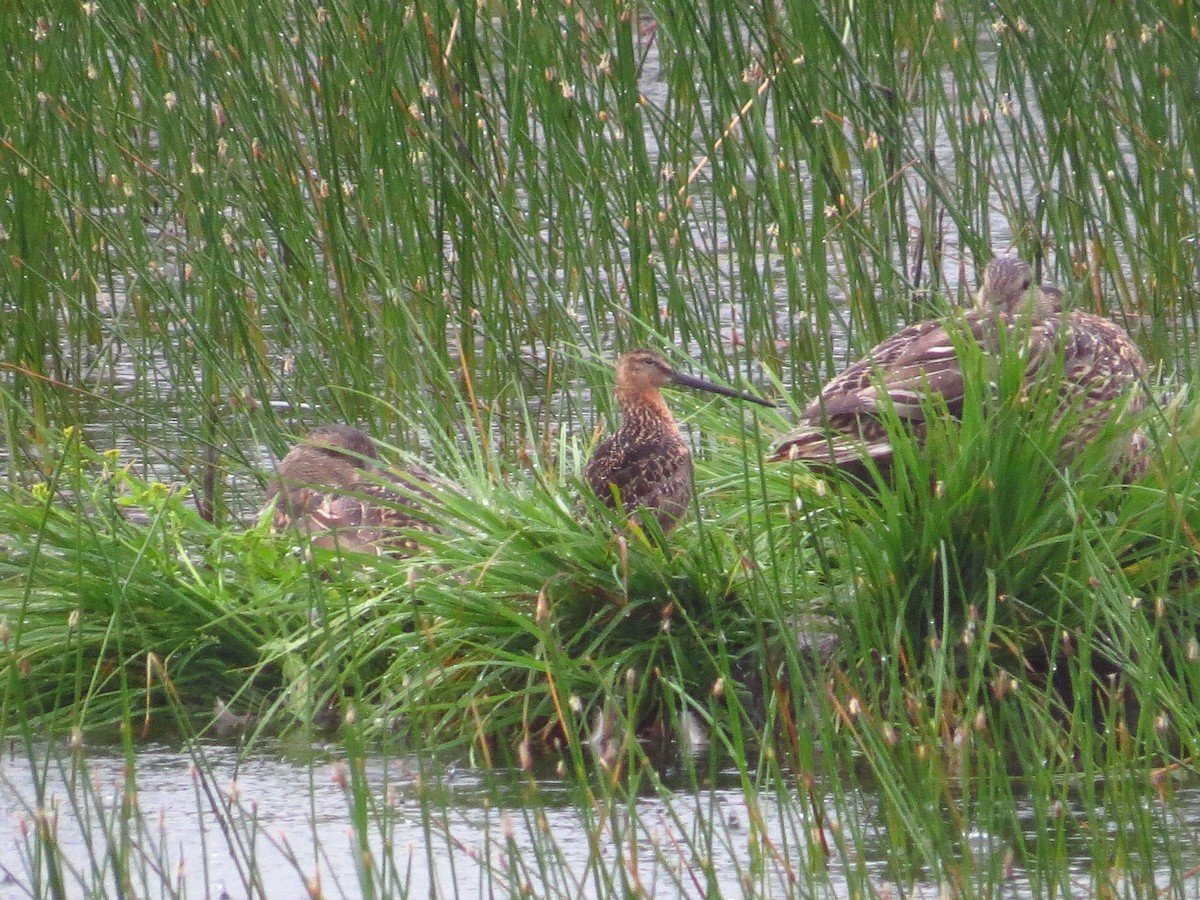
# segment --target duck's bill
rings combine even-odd
[[[749,393],[716,384],[700,378],[676,372],[671,379],[674,384],[751,402],[761,405],[774,408],[776,403]]]

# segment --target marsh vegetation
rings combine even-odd
[[[371,896],[441,893],[846,895],[1190,895],[1198,891],[1194,761],[1199,724],[1195,369],[1200,260],[1196,62],[1200,14],[1191,2],[674,3],[92,2],[56,1],[0,15],[0,243],[2,458],[8,477],[0,498],[0,728],[5,733],[3,874],[30,897],[184,894]],[[973,357],[962,422],[935,415],[922,446],[896,427],[893,472],[866,484],[765,455],[825,382],[899,327],[966,303],[988,258],[1017,252],[1076,306],[1122,323],[1150,361],[1146,475],[1124,483],[1103,436],[1064,467],[1056,451],[1073,423],[1021,389],[1022,360]],[[396,465],[421,464],[433,481],[409,555],[374,557],[299,541],[258,514],[276,461],[311,428],[341,421],[363,429]],[[781,401],[778,411],[677,391],[666,397],[691,446],[697,495],[676,529],[632,526],[583,488],[584,462],[616,421],[611,360],[635,346],[660,350],[680,371]],[[308,791],[299,850],[277,843],[235,784],[278,763],[261,791]],[[180,768],[161,806],[196,810],[174,834],[142,791],[163,759]]]

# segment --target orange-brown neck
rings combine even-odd
[[[618,386],[615,394],[617,403],[624,417],[642,420],[659,420],[669,427],[674,427],[674,419],[662,396],[661,391],[655,387],[641,389]]]

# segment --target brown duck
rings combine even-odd
[[[415,467],[402,471],[383,466],[373,440],[356,429],[342,425],[326,425],[313,430],[281,460],[267,491],[267,504],[274,502],[273,525],[277,531],[295,529],[310,537],[313,545],[376,555],[407,555],[419,547],[403,530],[437,531],[436,527],[418,513],[426,500],[433,500],[431,476]]]
[[[798,426],[775,444],[770,460],[797,459],[837,467],[863,478],[868,473],[867,459],[882,472],[889,470],[893,453],[882,412],[889,406],[920,440],[926,431],[924,399],[940,395],[950,415],[960,418],[966,389],[954,334],[970,334],[986,352],[998,352],[1001,330],[1025,343],[1027,385],[1049,376],[1056,377],[1061,411],[1075,410],[1079,423],[1061,449],[1066,462],[1097,438],[1116,415],[1137,413],[1145,404],[1146,362],[1126,331],[1107,318],[1083,312],[1063,312],[1061,291],[1051,286],[1034,286],[1031,267],[1018,258],[997,258],[988,263],[974,307],[952,325],[938,320],[923,321],[898,331],[828,383],[801,415]],[[1142,432],[1131,428],[1118,447],[1126,477],[1135,477],[1144,468]]]
[[[773,407],[770,401],[678,372],[661,356],[649,350],[633,350],[618,357],[615,396],[622,417],[618,430],[599,445],[584,468],[584,479],[593,492],[611,508],[620,507],[632,516],[639,510],[652,510],[665,534],[673,529],[689,506],[693,489],[693,465],[689,449],[661,394],[661,388],[669,384],[680,385]]]

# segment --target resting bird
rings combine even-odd
[[[659,354],[646,350],[634,350],[620,356],[616,364],[616,401],[621,413],[619,429],[599,445],[584,468],[584,479],[595,494],[611,508],[619,506],[632,516],[640,509],[653,511],[664,533],[673,529],[688,507],[692,494],[693,466],[689,449],[659,390],[667,384],[676,384],[773,407],[770,401],[677,372]]]
[[[267,504],[274,502],[273,525],[276,530],[296,529],[309,536],[316,546],[377,555],[407,555],[419,547],[410,536],[400,532],[404,529],[437,530],[427,519],[416,514],[424,499],[432,500],[430,475],[415,467],[403,472],[383,466],[374,442],[362,432],[344,425],[324,425],[313,430],[279,462],[275,477],[267,488]]]
[[[975,307],[950,324],[934,320],[920,322],[898,331],[832,380],[802,413],[798,427],[777,442],[769,459],[776,460],[798,459],[840,468],[861,478],[869,473],[868,460],[883,474],[891,468],[892,448],[883,417],[888,404],[920,441],[927,428],[922,400],[939,395],[951,416],[961,417],[965,391],[964,376],[955,341],[970,335],[985,352],[998,353],[1004,336],[1023,342],[1027,363],[1025,378],[1027,387],[1056,378],[1060,415],[1073,411],[1080,417],[1062,446],[1062,459],[1069,462],[1121,413],[1133,414],[1144,408],[1146,362],[1126,331],[1108,319],[1084,312],[1063,313],[1061,291],[1051,286],[1034,286],[1030,265],[1017,258],[996,258],[987,264]],[[1117,447],[1125,477],[1136,477],[1144,468],[1144,435],[1130,428]]]

